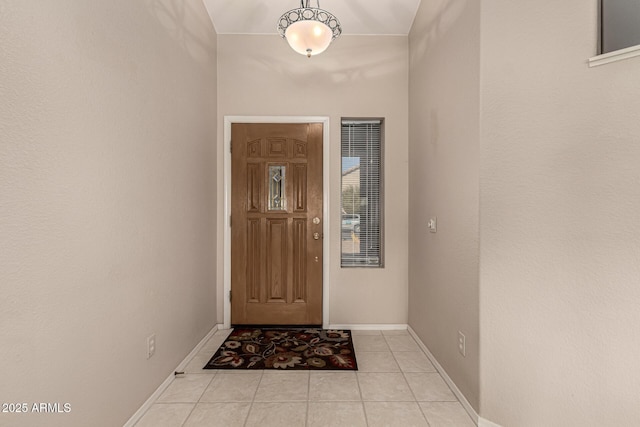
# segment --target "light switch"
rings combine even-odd
[[[428,227],[430,232],[435,233],[437,232],[437,219],[438,218],[434,217],[430,219],[428,223]]]

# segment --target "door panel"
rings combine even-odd
[[[232,192],[231,199],[232,227],[231,256],[232,324],[239,325],[245,324],[320,325],[322,321],[322,123],[307,124],[232,124]]]

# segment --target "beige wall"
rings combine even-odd
[[[216,81],[215,34],[201,1],[111,1],[0,1],[0,361],[2,402],[70,402],[71,414],[0,416],[0,424],[16,426],[122,426],[216,322],[215,301]],[[146,337],[152,333],[157,335],[157,350],[152,359],[146,360]]]
[[[343,36],[334,43],[326,53],[309,59],[294,52],[278,36],[218,35],[218,80],[218,234],[222,236],[223,222],[222,120],[225,115],[248,116],[329,116],[331,129],[330,170],[330,225],[332,233],[324,242],[331,245],[330,274],[330,323],[335,324],[407,323],[407,174],[408,54],[407,37]],[[385,212],[386,218],[386,265],[384,269],[340,269],[340,118],[344,117],[384,117],[386,134],[385,170],[386,176]],[[218,274],[218,321],[222,323],[222,264],[220,258]],[[222,253],[222,243],[219,239],[217,252]]]
[[[481,194],[481,400],[482,416],[505,426],[636,426],[640,417],[640,332],[640,119],[640,57],[590,69],[585,62],[597,53],[597,2],[580,0],[515,2],[508,0],[493,0],[482,2],[482,85]]]
[[[597,5],[574,0],[560,4],[551,1],[520,3],[499,0],[484,2],[445,0],[422,4],[410,35],[410,187],[409,222],[412,230],[410,244],[409,322],[483,418],[505,426],[578,425],[633,425],[640,416],[639,334],[629,333],[640,321],[640,223],[639,126],[636,115],[640,107],[639,60],[633,59],[589,70],[586,60],[597,53]],[[438,233],[430,236],[416,211],[438,216]],[[467,331],[467,359],[456,354],[455,330]]]
[[[32,415],[0,418],[15,425],[121,425],[217,321],[222,322],[222,256],[215,256],[222,253],[222,125],[224,115],[310,115],[331,117],[330,193],[331,213],[331,323],[410,323],[482,417],[505,426],[574,425],[633,425],[640,417],[639,334],[633,333],[640,322],[640,174],[638,58],[590,69],[585,60],[596,53],[597,2],[541,0],[533,2],[442,0],[422,3],[409,38],[344,36],[324,54],[309,60],[296,54],[277,36],[219,36],[216,77],[216,37],[200,1],[153,0],[103,3],[67,0],[55,2],[0,2],[0,292],[0,359],[3,363],[0,397],[16,402],[71,402],[73,413],[54,417]],[[386,268],[381,271],[339,268],[340,190],[339,121],[341,117],[386,117]],[[146,361],[146,336],[157,333],[158,353]],[[456,331],[467,335],[467,358],[457,355]],[[438,234],[429,234],[425,226],[429,216],[438,216]]]
[[[479,2],[468,0],[441,0],[421,3],[410,34],[410,103],[409,184],[410,192],[409,215],[409,323],[476,410],[479,404],[479,284],[478,278],[479,142],[479,35],[480,9]],[[466,336],[466,358],[458,352],[457,340],[459,330]],[[430,233],[427,227],[428,219],[437,215],[437,234]]]

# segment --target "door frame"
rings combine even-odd
[[[329,254],[330,240],[329,178],[330,136],[330,118],[326,116],[224,116],[224,145],[223,149],[224,155],[224,238],[223,261],[223,300],[224,322],[223,326],[226,330],[231,327],[231,305],[230,301],[231,281],[231,229],[230,225],[231,201],[231,124],[238,123],[321,123],[323,127],[323,254],[323,274],[322,287],[323,293],[322,304],[323,328],[329,328],[329,264],[330,258]]]

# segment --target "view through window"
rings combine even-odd
[[[341,191],[341,267],[383,267],[383,224],[382,157],[383,121],[379,119],[343,119],[341,139],[341,168],[342,174]]]

